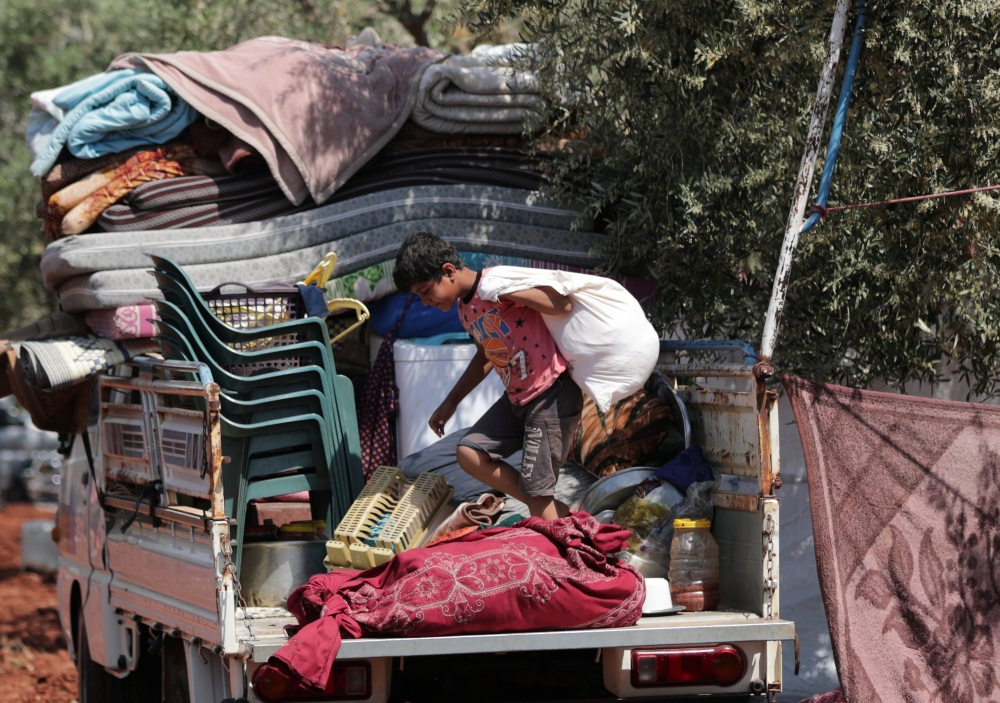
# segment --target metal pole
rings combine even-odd
[[[775,346],[778,326],[785,302],[790,276],[792,262],[802,227],[821,139],[832,91],[841,48],[847,25],[847,14],[851,0],[838,0],[830,33],[828,53],[823,67],[808,129],[804,152],[797,179],[767,313],[761,345],[761,367],[769,367]]]

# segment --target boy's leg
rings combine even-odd
[[[520,485],[532,515],[549,519],[561,518],[569,514],[569,507],[554,498],[554,492],[560,471],[567,457],[580,420],[583,404],[582,393],[568,373],[564,373],[550,389],[528,404],[524,430],[524,448],[520,479]]]
[[[511,466],[502,460],[495,460],[484,450],[460,444],[457,450],[457,458],[461,468],[478,480],[489,486],[525,503],[529,507],[530,515],[548,520],[564,517],[569,514],[568,506],[550,496],[531,496],[523,493],[521,487],[521,475]]]
[[[456,457],[462,469],[481,482],[516,499],[525,501],[519,485],[519,472],[501,459],[519,450],[523,440],[523,421],[517,418],[508,397],[505,393],[470,429],[457,447]]]
[[[459,464],[464,471],[483,483],[491,487],[523,502],[527,502],[521,492],[519,484],[520,475],[513,467],[502,460],[492,458],[485,450],[467,445],[460,444],[457,449],[457,459]]]

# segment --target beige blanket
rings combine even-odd
[[[125,54],[114,60],[112,68],[128,67],[154,72],[201,113],[252,146],[265,159],[286,196],[297,206],[310,196],[320,204],[384,146],[410,116],[423,70],[444,55],[431,49],[355,46],[345,50],[278,37],[261,37],[218,52],[180,52],[172,54]]]

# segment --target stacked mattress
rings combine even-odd
[[[136,304],[159,295],[148,272],[151,268],[147,253],[167,255],[185,268],[195,284],[206,291],[230,280],[252,285],[272,281],[293,283],[307,276],[328,251],[338,254],[337,277],[391,260],[406,236],[418,231],[430,231],[453,243],[460,251],[519,257],[588,269],[596,263],[594,252],[604,238],[593,231],[593,222],[572,207],[543,199],[531,189],[461,183],[445,185],[415,185],[344,198],[332,204],[263,221],[230,225],[87,234],[64,238],[47,246],[40,265],[47,288],[57,291],[64,310],[74,312]]]
[[[426,230],[446,239],[478,266],[514,261],[527,265],[592,269],[603,238],[576,208],[541,198],[538,193],[551,174],[551,156],[523,151],[525,121],[543,108],[536,77],[517,66],[533,47],[518,44],[478,48],[466,56],[447,56],[428,49],[393,48],[369,32],[339,49],[272,37],[249,40],[222,52],[121,55],[107,72],[64,87],[32,95],[37,114],[28,139],[47,160],[34,170],[43,176],[39,213],[50,241],[40,262],[45,285],[57,293],[65,312],[104,311],[89,317],[107,334],[149,335],[149,330],[105,323],[132,319],[135,307],[158,295],[147,254],[165,255],[183,266],[195,285],[206,293],[229,281],[249,285],[301,282],[331,251],[338,256],[333,280],[327,284],[327,297],[355,297],[367,302],[391,293],[392,262],[402,242],[413,233]],[[108,116],[115,96],[103,88],[107,82],[120,80],[131,90],[146,90],[152,81],[181,117],[174,130],[158,124],[155,141],[126,142],[126,125],[112,124],[94,148],[69,154],[45,135],[70,131],[78,104]],[[294,75],[291,103],[284,82],[275,101],[275,79]],[[300,68],[314,66],[317,56],[325,68],[318,74]]]

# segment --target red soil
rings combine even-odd
[[[38,700],[47,703],[69,703],[77,698],[77,679],[75,667],[68,656],[58,617],[55,577],[23,572],[20,568],[20,534],[22,524],[30,519],[52,518],[52,513],[26,504],[10,504],[0,508],[0,682],[0,700],[11,703],[33,703]]]

